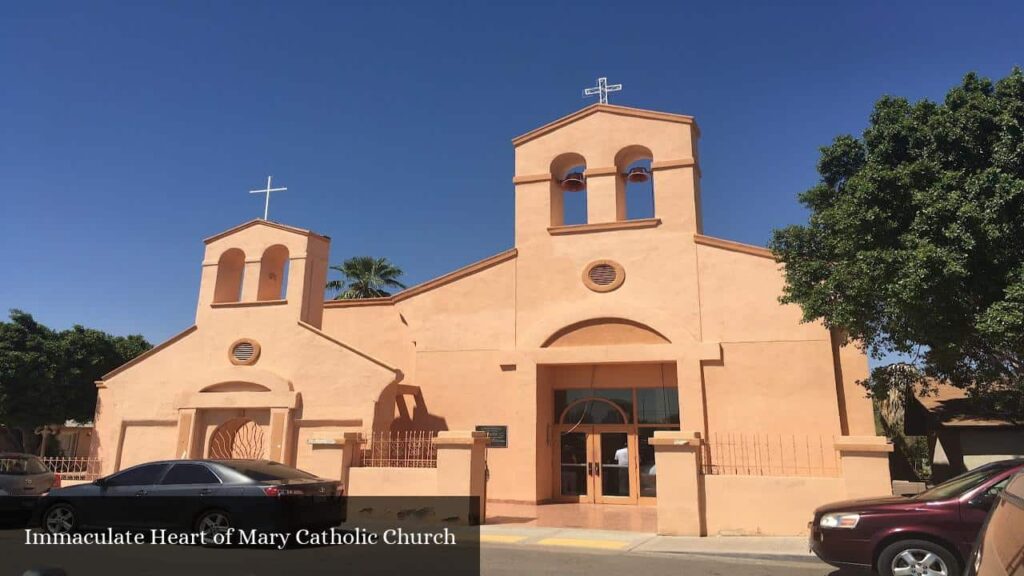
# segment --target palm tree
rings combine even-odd
[[[334,299],[354,299],[386,297],[392,294],[386,289],[403,289],[407,287],[397,279],[403,275],[403,271],[385,258],[376,258],[365,256],[348,258],[340,265],[329,266],[331,270],[336,270],[342,274],[343,279],[327,281],[326,290],[336,292]]]

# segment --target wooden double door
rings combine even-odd
[[[557,483],[555,494],[556,500],[568,502],[635,504],[638,500],[637,480],[638,476],[637,439],[636,428],[628,425],[590,425],[570,426],[562,425],[555,428],[555,478]]]

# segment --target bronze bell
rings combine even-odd
[[[566,175],[564,179],[561,182],[561,187],[564,191],[571,192],[577,192],[582,190],[586,187],[585,180],[585,175],[581,172],[573,172]]]
[[[629,169],[626,175],[627,181],[633,183],[642,183],[647,182],[650,178],[650,172],[646,167],[640,166]]]

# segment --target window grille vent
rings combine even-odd
[[[606,286],[611,284],[616,280],[617,272],[614,267],[608,264],[599,264],[590,268],[588,275],[591,281],[595,284],[601,286]]]
[[[623,268],[619,263],[609,260],[599,260],[589,264],[583,271],[582,279],[584,284],[590,289],[596,292],[608,292],[616,289],[623,284],[625,277],[625,272]]]
[[[252,342],[248,341],[242,341],[235,344],[231,350],[231,355],[236,364],[250,364],[255,361],[257,353],[256,345]]]

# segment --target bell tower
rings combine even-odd
[[[264,220],[254,220],[204,240],[206,245],[196,319],[197,324],[207,321],[215,321],[223,314],[251,314],[253,310],[265,310],[288,316],[319,328],[322,323],[324,292],[327,274],[329,238],[309,231]]]
[[[693,117],[603,104],[593,105],[515,138],[516,247],[539,242],[546,243],[560,236],[644,228],[693,234],[701,232],[699,173],[697,151],[698,129]],[[629,219],[629,186],[648,181],[653,185],[653,216]],[[586,198],[586,222],[566,223],[567,195],[581,195]]]

